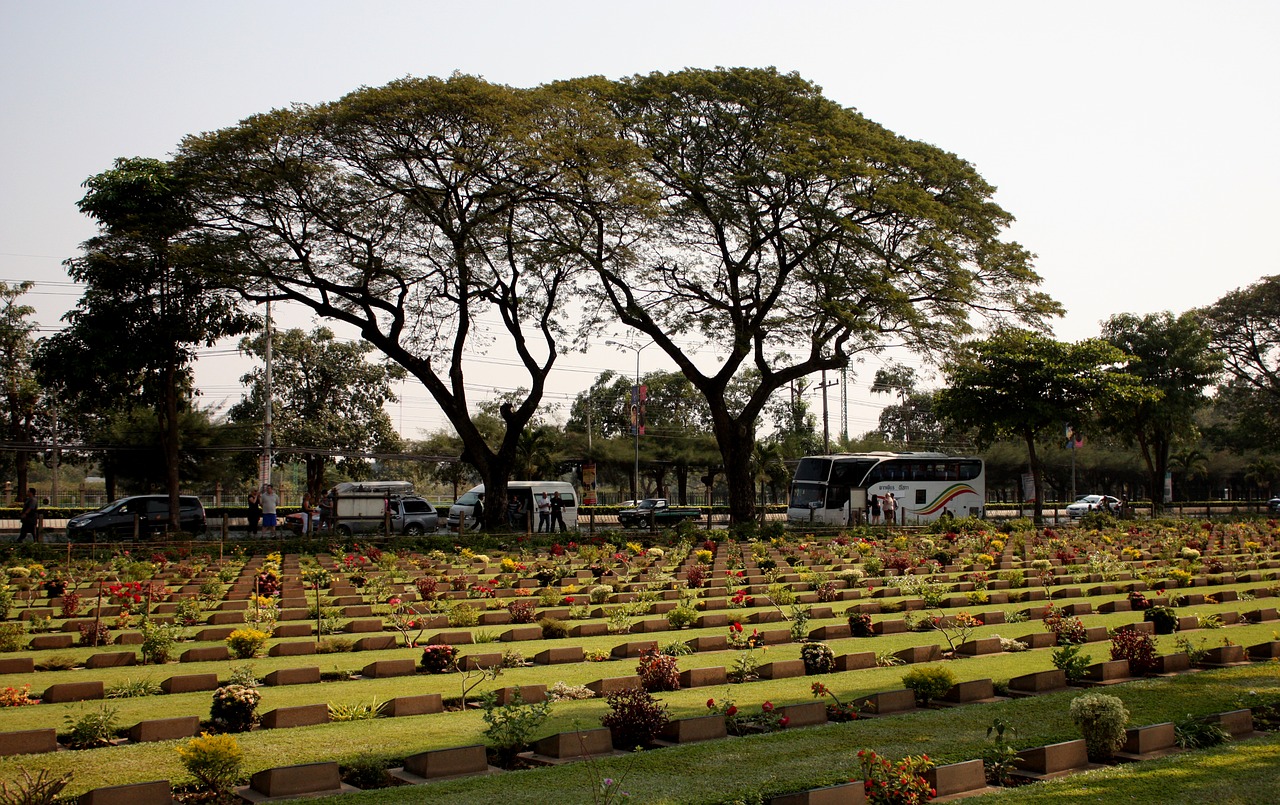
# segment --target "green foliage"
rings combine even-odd
[[[198,737],[192,738],[179,744],[175,749],[185,769],[205,789],[220,797],[227,796],[241,777],[244,763],[244,753],[234,735],[224,734],[214,735],[203,733]]]
[[[538,621],[538,625],[542,628],[543,639],[563,639],[567,637],[569,633],[569,626],[561,619],[544,616]]]
[[[1083,653],[1079,645],[1075,644],[1068,644],[1055,650],[1052,655],[1052,662],[1054,667],[1064,671],[1068,682],[1075,682],[1083,678],[1090,663],[1089,657]]]
[[[1143,621],[1154,623],[1154,628],[1157,634],[1171,634],[1178,630],[1179,619],[1175,611],[1168,606],[1151,606],[1144,612]]]
[[[676,658],[659,652],[655,650],[648,650],[641,655],[636,671],[643,689],[649,692],[675,691],[680,689],[680,681]]]
[[[168,624],[148,619],[143,621],[140,628],[143,636],[143,641],[140,648],[143,661],[147,663],[162,664],[168,662],[171,658],[173,647],[182,635],[182,628],[174,624]]]
[[[68,726],[66,742],[71,749],[87,749],[111,745],[110,744],[116,733],[118,709],[101,705],[98,709],[90,711],[79,716],[69,713],[63,718]]]
[[[1129,719],[1129,713],[1122,700],[1117,697],[1105,694],[1090,693],[1078,697],[1071,702],[1070,715],[1073,721],[1080,730],[1086,742],[1089,759],[1095,762],[1105,761],[1124,744],[1126,727]]]
[[[669,624],[673,629],[682,629],[688,627],[698,620],[699,614],[697,610],[689,606],[681,605],[669,611],[666,616]]]
[[[905,757],[895,763],[871,750],[863,750],[857,753],[867,802],[873,805],[922,805],[932,798],[932,789],[924,775],[934,765],[927,755]]]
[[[0,652],[15,652],[20,650],[25,646],[27,633],[26,625],[21,622],[6,622],[0,624]]]
[[[927,706],[932,700],[942,697],[955,683],[955,675],[950,669],[942,665],[928,665],[914,668],[902,676],[903,687],[914,691],[918,705]]]
[[[478,609],[470,604],[461,603],[450,606],[447,611],[447,618],[450,626],[456,628],[467,628],[476,626],[479,621],[480,613]]]
[[[1178,746],[1184,749],[1202,749],[1220,745],[1229,740],[1230,736],[1223,728],[1218,725],[1188,714],[1189,715],[1174,721],[1175,733],[1175,740]]]
[[[343,763],[341,767],[341,778],[343,782],[361,790],[370,790],[390,787],[396,783],[389,773],[386,762],[383,758],[373,755],[363,755],[357,758]]]
[[[161,694],[163,691],[160,685],[152,680],[144,679],[135,680],[126,679],[106,689],[105,694],[107,699],[135,698]]]
[[[494,749],[500,761],[509,764],[514,760],[515,755],[527,746],[534,733],[550,716],[551,702],[523,703],[517,687],[509,704],[498,706],[496,696],[491,693],[482,697],[483,719],[486,725],[484,732],[490,747]]]
[[[1012,737],[1018,732],[1013,725],[1001,718],[995,718],[985,734],[990,744],[981,752],[987,782],[994,785],[1009,785],[1012,781],[1012,772],[1016,769],[1017,749],[1005,739],[1006,732]]]
[[[432,644],[424,647],[419,663],[420,668],[429,673],[439,674],[448,672],[455,669],[455,664],[459,653],[456,647],[446,644]]]
[[[360,702],[332,702],[328,703],[330,722],[345,722],[377,719],[382,716],[380,704],[375,696],[372,701],[367,704]]]

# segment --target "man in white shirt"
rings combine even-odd
[[[262,514],[262,526],[271,536],[275,537],[277,522],[277,509],[280,499],[272,484],[267,484],[261,496]]]

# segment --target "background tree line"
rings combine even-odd
[[[1247,441],[1275,423],[1274,295],[1268,279],[1195,314],[1113,318],[1099,339],[1065,345],[1044,335],[1059,306],[1041,293],[1026,250],[1000,238],[1012,217],[992,201],[994,189],[957,156],[885,130],[794,74],[739,68],[564,81],[527,90],[495,85],[474,77],[406,79],[323,104],[271,111],[218,131],[190,136],[171,160],[124,159],[89,181],[81,207],[101,228],[67,270],[87,287],[65,330],[34,345],[28,367],[41,392],[59,401],[59,427],[100,463],[111,487],[122,472],[177,493],[194,451],[183,424],[209,423],[208,453],[220,438],[240,445],[264,409],[259,377],[248,375],[246,399],[223,416],[201,411],[189,385],[195,347],[243,334],[246,354],[260,349],[249,304],[286,300],[358,329],[363,343],[349,349],[325,330],[282,334],[280,359],[297,365],[276,403],[277,444],[302,451],[313,493],[344,453],[376,458],[408,449],[443,484],[467,481],[455,457],[499,497],[513,475],[568,472],[588,459],[607,469],[621,462],[627,378],[603,375],[560,423],[544,408],[545,382],[561,354],[605,335],[645,340],[665,352],[679,373],[647,377],[653,396],[642,458],[651,489],[687,494],[691,478],[716,477],[735,520],[750,519],[761,491],[786,486],[785,460],[815,451],[812,417],[786,393],[798,382],[892,343],[906,345],[945,370],[947,388],[929,395],[886,373],[874,386],[899,398],[882,431],[902,432],[905,446],[928,445],[927,431],[952,445],[980,447],[1020,438],[1042,499],[1045,463],[1039,450],[1064,423],[1134,446],[1153,489],[1175,455],[1206,433],[1204,392],[1221,376],[1219,424]],[[452,431],[401,446],[380,409],[401,376],[420,382],[448,418]],[[466,356],[499,340],[512,349],[523,374],[519,390],[483,406],[468,397]],[[153,420],[162,459],[150,477],[125,467],[123,444],[107,444],[125,421]],[[9,403],[12,441],[34,444],[52,429],[44,415],[21,416],[20,394]],[[363,458],[340,471],[368,472]]]

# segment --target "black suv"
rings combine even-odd
[[[139,536],[167,530],[169,519],[169,495],[143,495],[122,498],[99,510],[75,516],[67,521],[67,536],[69,541],[90,540],[100,536],[132,537],[136,519]],[[184,494],[180,499],[180,526],[183,531],[194,533],[204,533],[207,527],[206,512],[198,497]]]

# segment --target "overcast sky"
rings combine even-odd
[[[1045,289],[1068,309],[1055,328],[1058,337],[1072,340],[1097,335],[1099,322],[1117,312],[1185,311],[1280,270],[1271,243],[1280,213],[1280,2],[909,2],[555,2],[185,2],[0,2],[0,280],[36,282],[29,300],[45,333],[80,297],[60,265],[94,229],[75,209],[83,180],[123,156],[166,157],[186,134],[220,128],[274,107],[334,100],[356,87],[380,85],[399,77],[470,73],[517,87],[596,73],[610,78],[690,67],[773,66],[814,80],[832,98],[906,137],[931,143],[968,159],[998,189],[997,201],[1018,219],[1009,235],[1035,253]],[[606,367],[634,372],[635,355],[603,346],[563,359],[551,386],[552,402],[567,400]],[[238,397],[241,366],[230,346],[203,354],[197,376],[208,403]],[[397,423],[410,438],[445,424],[424,391],[406,385]],[[856,434],[874,427],[880,404],[864,392],[882,358],[869,358],[853,381],[848,428]],[[470,377],[480,387],[504,388],[501,359],[477,359]],[[642,354],[642,372],[665,366],[653,349]]]

